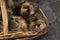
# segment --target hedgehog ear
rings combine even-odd
[[[38,4],[40,1],[41,0],[24,0],[27,1],[33,2]]]

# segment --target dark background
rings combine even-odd
[[[50,28],[49,32],[45,35],[44,36],[40,36],[34,39],[35,40],[60,40],[60,0],[42,0],[39,4],[42,9],[47,17],[48,17],[49,22],[50,26]]]

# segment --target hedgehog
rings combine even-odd
[[[10,31],[27,31],[27,25],[25,20],[20,16],[13,16],[9,22],[9,25]]]
[[[27,14],[32,15],[34,14],[34,8],[32,4],[28,1],[24,2],[21,6],[21,10],[20,8],[21,13],[20,14],[22,15],[27,12],[29,11],[29,13]]]
[[[37,19],[37,20],[30,22],[29,26],[29,30],[39,32],[43,31],[46,27],[47,26],[44,20],[41,19]]]

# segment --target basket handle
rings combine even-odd
[[[8,20],[7,11],[6,7],[5,0],[0,0],[1,8],[2,15],[3,25],[3,32],[4,36],[6,34],[8,34]]]

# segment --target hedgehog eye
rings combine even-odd
[[[38,24],[37,27],[40,27],[40,24]]]
[[[41,24],[38,24],[34,27],[39,28]]]

